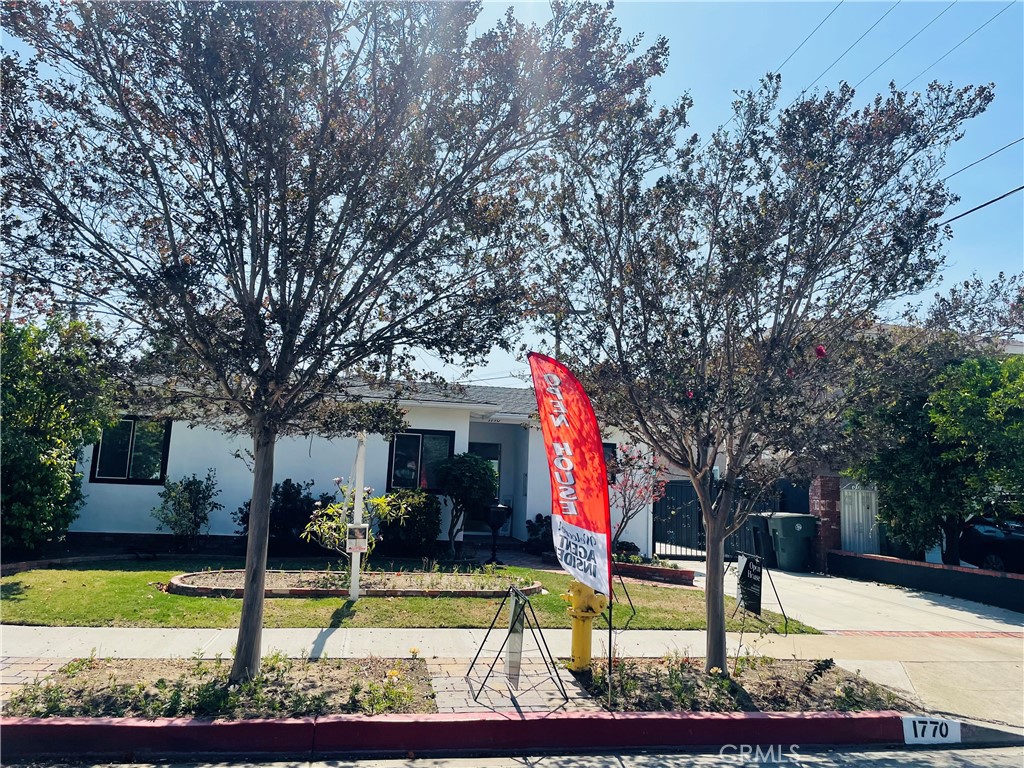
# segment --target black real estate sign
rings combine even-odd
[[[745,611],[761,615],[762,591],[763,559],[758,556],[738,553],[737,563],[739,576],[738,580],[737,599]]]

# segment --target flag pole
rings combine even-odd
[[[609,631],[608,684],[608,710],[612,712],[612,689],[613,657],[614,652],[613,639],[613,601],[609,599],[608,607],[609,613]]]

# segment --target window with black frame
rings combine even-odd
[[[118,423],[104,429],[100,440],[94,445],[93,458],[90,474],[90,482],[97,483],[152,484],[163,484],[166,474],[171,428],[170,420],[155,420],[126,415]]]
[[[437,491],[437,467],[454,454],[455,431],[426,430],[409,430],[394,436],[389,457],[388,489],[416,488],[429,491]]]

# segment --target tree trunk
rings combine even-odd
[[[942,549],[942,563],[949,565],[960,566],[959,545],[959,538],[961,530],[961,521],[957,518],[947,520],[943,520],[941,524],[944,539]]]
[[[714,523],[709,525],[706,520],[706,606],[707,640],[705,672],[715,668],[727,674],[724,588],[724,573],[725,569],[724,554],[724,527]]]
[[[273,485],[274,454],[277,430],[259,424],[254,430],[254,467],[252,499],[250,503],[244,590],[240,622],[230,682],[238,683],[254,678],[259,672],[270,515],[270,504]]]
[[[448,533],[449,549],[452,560],[456,560],[456,538],[461,522],[463,515],[461,512],[457,513],[458,508],[453,504],[450,523]]]

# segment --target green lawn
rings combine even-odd
[[[181,573],[207,568],[241,568],[245,564],[237,558],[202,562],[194,560],[116,561],[25,572],[0,579],[0,621],[8,625],[229,628],[238,626],[241,599],[188,597],[163,593],[158,585]],[[501,600],[480,598],[364,598],[353,604],[340,598],[276,598],[266,600],[264,626],[274,628],[317,627],[420,627],[487,628]],[[638,612],[629,623],[630,629],[704,629],[704,592],[652,585],[630,584],[628,589]],[[541,582],[549,594],[532,596],[531,603],[543,628],[569,628],[565,602],[560,599],[570,580],[567,575],[509,567],[508,571]],[[616,628],[625,625],[630,609],[624,603],[613,611]],[[270,562],[270,568],[319,568],[318,563]],[[789,632],[814,633],[814,629],[790,619]],[[782,616],[765,612],[764,619],[782,631]],[[747,619],[746,631],[757,631],[758,621]],[[728,624],[729,630],[740,630],[740,616]],[[727,614],[732,613],[734,602],[728,598]]]

